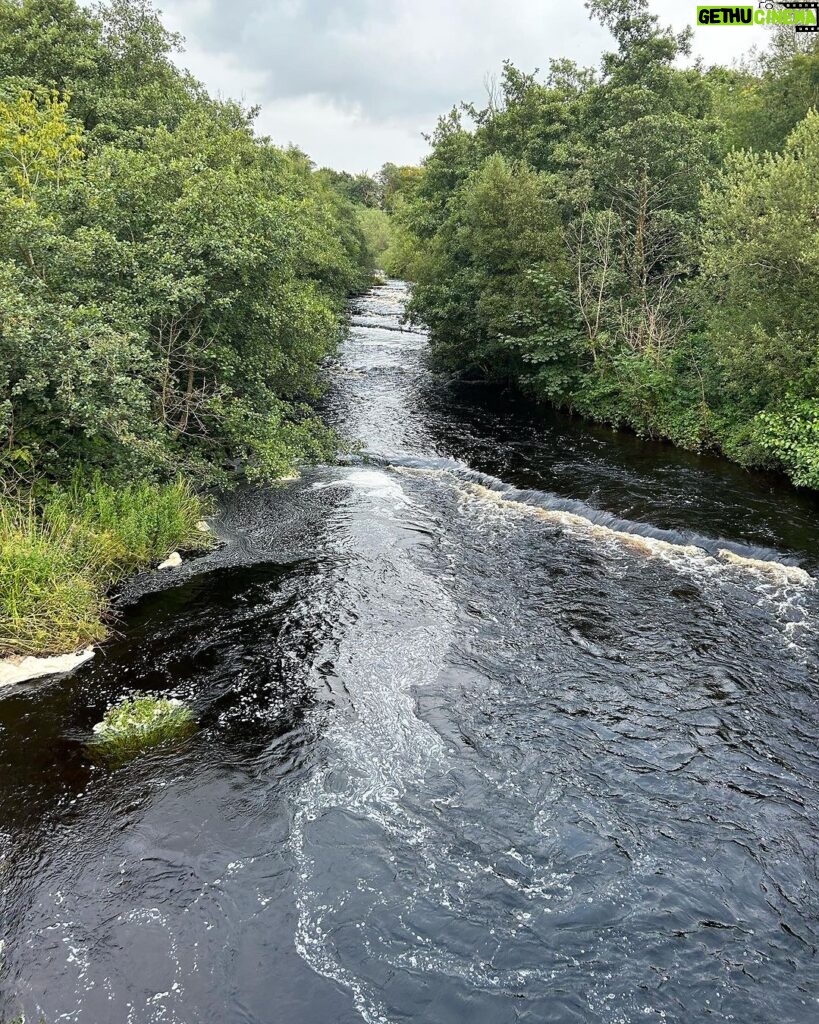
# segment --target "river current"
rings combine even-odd
[[[0,1021],[90,1024],[610,1024],[715,1022],[813,1024],[819,1016],[819,506],[771,478],[531,409],[488,388],[446,384],[426,369],[426,336],[401,324],[406,288],[393,281],[360,300],[331,375],[325,413],[360,449],[341,466],[312,468],[297,482],[231,494],[215,523],[226,545],[171,574],[146,573],[122,592],[120,635],[76,673],[0,691]],[[195,737],[112,770],[92,765],[82,747],[109,704],[140,691],[177,697],[192,704],[201,726]]]

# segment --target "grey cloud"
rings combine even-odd
[[[265,76],[265,91],[270,98],[287,98],[311,94],[328,98],[339,106],[359,109],[365,117],[396,120],[442,112],[460,99],[480,98],[484,74],[498,70],[507,55],[528,68],[547,65],[549,55],[567,52],[581,56],[584,49],[591,56],[599,51],[601,32],[589,24],[582,4],[491,0],[436,2],[427,0],[347,0],[333,3],[326,0],[289,0],[188,3],[178,0],[165,5],[196,45],[209,52],[232,54],[238,61]]]
[[[605,31],[589,21],[583,0],[276,0],[165,0],[167,21],[189,39],[189,58],[182,58],[212,91],[220,90],[263,106],[260,128],[280,141],[293,140],[321,161],[357,170],[421,153],[420,132],[434,127],[435,117],[460,100],[483,100],[485,75],[499,72],[505,57],[527,71],[547,68],[551,57],[568,56],[583,64],[596,64],[611,42]],[[727,34],[701,29],[695,35],[695,51],[709,60],[728,61],[757,40],[742,32]],[[691,20],[691,11],[676,0],[653,0],[652,10],[679,29]]]

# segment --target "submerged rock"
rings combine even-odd
[[[174,551],[169,555],[167,559],[158,565],[158,569],[163,570],[167,569],[178,568],[182,563],[182,557],[178,551]]]
[[[89,648],[81,652],[49,657],[13,657],[0,661],[0,687],[52,675],[70,672],[94,656],[94,648]]]

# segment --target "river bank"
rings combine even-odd
[[[180,550],[192,552],[206,550],[212,543],[205,517],[209,505],[183,480],[169,485],[133,484],[114,488],[96,477],[85,481],[77,477],[69,490],[53,490],[41,503],[4,501],[0,506],[0,660],[0,685],[77,667],[86,657],[86,652],[108,635],[112,616],[108,595],[112,586],[138,570],[158,563],[172,555],[176,565]]]
[[[525,390],[514,380],[495,381],[441,369],[440,373],[449,392],[454,395],[473,396],[475,401],[488,407],[515,409],[515,420],[524,437],[532,430],[548,431],[555,428],[571,437],[587,435],[591,445],[601,444],[614,450],[628,451],[641,461],[658,460],[664,464],[684,464],[731,479],[744,482],[751,494],[762,495],[788,492],[793,496],[797,506],[812,510],[819,518],[819,490],[811,487],[800,487],[781,469],[745,464],[731,457],[717,446],[688,445],[672,437],[642,433],[627,423],[614,423],[591,412],[582,412],[569,406],[550,403]]]

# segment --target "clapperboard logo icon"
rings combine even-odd
[[[812,11],[814,15],[813,24],[804,24],[796,23],[794,27],[796,32],[809,32],[814,33],[819,31],[819,0],[815,2],[785,2],[779,5],[787,10]],[[770,5],[766,4],[763,6],[767,7]]]

